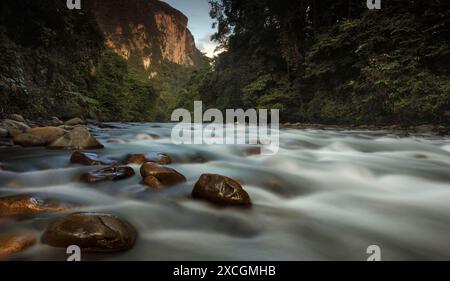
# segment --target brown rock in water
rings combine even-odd
[[[126,157],[126,163],[133,164],[141,165],[147,162],[151,162],[156,163],[163,165],[167,165],[172,163],[172,159],[167,155],[162,153],[158,153],[154,155],[136,154],[131,154]]]
[[[136,164],[140,165],[148,161],[145,155],[143,154],[129,154],[131,155],[127,155],[126,158],[125,162],[129,164]]]
[[[87,122],[82,119],[77,117],[78,118],[73,118],[65,122],[64,124],[70,126],[83,125],[87,124],[85,123]]]
[[[7,235],[0,235],[0,259],[5,259],[10,257],[15,254],[19,253],[27,249],[32,246],[36,243],[36,235],[32,234],[11,234]]]
[[[156,162],[162,165],[168,165],[172,163],[172,160],[170,156],[166,154],[161,154],[163,153],[159,154],[158,155],[158,162]]]
[[[104,159],[100,159],[100,158],[97,154],[91,153],[83,153],[77,151],[73,153],[71,157],[70,162],[74,164],[78,164],[90,166],[105,165],[114,165],[118,164],[118,162],[114,160]]]
[[[248,156],[261,155],[262,152],[261,147],[248,147],[250,148],[246,148],[243,152],[245,156]]]
[[[426,125],[423,125],[417,126],[413,129],[418,133],[422,133],[425,134],[432,133],[434,131],[435,127],[434,125],[429,125],[430,124]]]
[[[63,129],[56,127],[40,127],[38,128],[31,128],[26,130],[26,133],[40,138],[44,140],[47,144],[52,142],[61,137],[66,133]]]
[[[21,131],[22,132],[30,128],[28,125],[23,122],[21,122],[9,119],[6,119],[2,121],[1,126],[9,131],[11,129],[16,129]]]
[[[237,181],[224,176],[211,174],[203,174],[200,178],[196,184],[193,191],[192,196],[197,199],[201,199],[217,204],[221,205],[240,206],[251,206],[251,202],[250,198],[248,194]]]
[[[70,162],[73,164],[78,164],[91,166],[96,165],[102,165],[102,163],[99,158],[97,154],[92,153],[88,153],[74,152],[71,157]]]
[[[58,117],[53,117],[45,123],[49,124],[47,125],[49,126],[53,126],[57,127],[65,124],[63,123],[65,122],[61,121]]]
[[[58,149],[77,150],[81,150],[100,149],[105,147],[95,139],[86,128],[82,127],[75,127],[72,131],[66,134],[60,138],[51,143],[47,148],[52,149]]]
[[[24,131],[14,128],[10,128],[8,131],[8,135],[13,138],[14,138],[24,133]]]
[[[125,167],[114,166],[113,167],[109,167],[104,169],[99,170],[90,172],[82,175],[80,180],[90,183],[94,183],[102,181],[115,181],[129,178],[135,174],[134,170],[130,167],[124,166]]]
[[[28,147],[45,146],[47,142],[42,138],[37,136],[25,133],[21,134],[20,134],[14,137],[13,142],[14,140],[14,144],[19,145],[24,147]]]
[[[0,216],[5,216],[28,215],[37,213],[54,212],[58,212],[65,211],[72,207],[72,206],[65,204],[60,204],[51,200],[43,200],[39,198],[25,195],[18,196],[13,196],[0,198]]]
[[[76,213],[56,220],[50,223],[41,238],[42,243],[55,247],[66,248],[71,245],[78,245],[83,251],[92,252],[111,252],[124,251],[132,248],[136,240],[137,232],[135,228],[127,222],[113,215],[96,213]]]
[[[142,177],[144,178],[144,183],[148,184],[149,183],[153,183],[155,184],[150,186],[156,188],[161,188],[161,186],[169,186],[177,184],[187,182],[186,178],[181,174],[175,170],[170,168],[160,166],[154,163],[149,162],[142,165],[140,171]],[[148,177],[153,177],[157,179],[159,183],[156,183],[154,179],[145,180]]]
[[[10,120],[12,120],[23,123],[26,123],[26,121],[24,117],[18,114],[11,114],[9,117]]]
[[[144,184],[150,187],[157,189],[161,189],[165,187],[165,185],[160,182],[156,177],[152,176],[148,176],[143,179]]]

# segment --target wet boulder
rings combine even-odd
[[[86,128],[82,127],[75,127],[72,131],[59,138],[46,147],[50,149],[58,149],[77,150],[81,150],[100,149],[105,147],[99,142],[94,138]]]
[[[115,216],[109,214],[91,213],[76,213],[57,219],[49,224],[41,238],[42,243],[55,247],[66,248],[71,245],[78,245],[83,251],[90,252],[113,252],[124,251],[130,249],[134,246],[137,236],[137,231],[130,223]]]
[[[144,184],[150,187],[157,189],[162,189],[166,186],[155,177],[153,176],[148,176],[144,178],[143,179]]]
[[[65,122],[61,121],[58,117],[51,117],[49,120],[45,121],[45,124],[47,124],[47,126],[52,126],[57,127],[65,124],[63,123]]]
[[[29,134],[40,138],[45,141],[46,145],[47,144],[51,143],[61,137],[66,133],[63,129],[56,127],[40,127],[38,128],[31,128],[26,130],[26,134]]]
[[[18,196],[12,196],[0,198],[0,217],[3,216],[32,215],[31,214],[41,213],[60,212],[65,211],[73,207],[73,205],[60,203],[52,200],[46,200],[36,197],[24,195]]]
[[[114,181],[126,179],[135,175],[133,168],[126,166],[114,166],[106,168],[86,173],[81,176],[81,180],[88,183],[95,183],[103,181]]]
[[[15,121],[23,123],[27,123],[26,122],[25,118],[21,115],[17,114],[11,114],[9,117],[9,119]]]
[[[224,176],[211,174],[203,174],[199,179],[196,184],[192,193],[193,198],[204,200],[208,201],[215,204],[229,206],[251,206],[251,202],[250,198],[248,194],[242,187],[238,182],[230,178]]]
[[[85,122],[83,119],[76,117],[77,118],[73,118],[65,122],[64,124],[69,126],[84,125],[86,124],[86,120]]]
[[[158,188],[170,186],[185,182],[187,181],[185,177],[177,171],[173,169],[166,167],[158,166],[160,165],[153,163],[149,162],[142,165],[140,171],[141,175],[144,179],[144,183],[154,188]],[[151,178],[146,180],[149,176]]]
[[[127,155],[125,162],[129,164],[134,164],[141,165],[147,162],[151,162],[163,165],[167,165],[172,163],[172,161],[171,157],[166,154],[162,153],[157,153],[152,155],[152,154],[148,155],[144,154],[133,154]]]
[[[414,129],[417,133],[426,134],[432,133],[434,131],[435,127],[436,126],[432,125],[426,124],[428,125],[424,125],[416,126]]]
[[[0,259],[6,259],[10,257],[15,254],[22,252],[34,245],[35,245],[36,241],[36,235],[30,233],[28,234],[6,234],[0,235]]]
[[[118,164],[118,162],[114,160],[110,159],[101,159],[97,154],[93,153],[84,153],[76,151],[72,155],[70,161],[73,164],[77,164],[89,166],[106,165],[114,165]]]
[[[24,133],[25,132],[19,129],[14,128],[10,128],[8,131],[9,138],[10,137],[14,138],[16,137]]]
[[[6,119],[2,121],[1,126],[2,127],[9,131],[9,130],[14,129],[16,129],[22,132],[23,132],[30,128],[28,125],[23,122],[21,122],[9,119]]]
[[[28,147],[45,146],[47,142],[42,138],[38,136],[26,133],[22,133],[24,134],[19,134],[15,136],[13,140],[14,144],[19,145],[24,147]]]

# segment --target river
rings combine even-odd
[[[171,166],[186,176],[188,183],[161,190],[154,190],[142,185],[138,166],[134,166],[137,175],[126,180],[88,185],[79,180],[80,174],[96,168],[69,164],[71,151],[54,151],[41,148],[14,148],[0,150],[0,162],[8,167],[9,171],[0,171],[0,195],[31,194],[76,202],[85,206],[77,211],[89,211],[113,213],[125,218],[137,228],[139,236],[134,248],[126,252],[115,254],[83,254],[83,260],[361,260],[369,258],[366,250],[371,245],[380,246],[382,260],[450,260],[450,137],[440,137],[429,135],[408,135],[385,131],[293,129],[280,129],[280,151],[274,155],[252,155],[246,145],[174,145],[170,139],[172,124],[133,124],[111,123],[116,127],[109,129],[92,128],[99,140],[105,145],[105,149],[95,152],[106,157],[121,158],[130,153],[161,152],[169,154],[175,162]],[[204,173],[218,173],[240,181],[254,202],[251,209],[222,208],[191,199],[190,194],[197,179]],[[16,258],[27,260],[66,260],[65,251],[39,243]],[[46,214],[34,219],[22,220],[6,227],[43,232],[49,220],[62,214]]]

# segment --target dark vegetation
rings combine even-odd
[[[155,118],[159,101],[159,96],[148,79],[144,79],[128,65],[126,61],[105,47],[104,40],[94,18],[90,13],[82,11],[71,11],[66,8],[66,1],[54,0],[37,1],[29,0],[5,0],[0,3],[0,114],[4,115],[15,112],[19,112],[30,118],[54,116],[65,118],[77,116],[114,121],[143,121]]]
[[[150,81],[142,71],[108,49],[92,15],[86,11],[68,11],[64,1],[5,0],[0,2],[0,114],[21,113],[30,118],[47,116],[70,117],[79,116],[111,121],[166,121],[175,106],[191,108],[194,100],[202,100],[208,107],[227,108],[280,108],[282,121],[346,124],[390,124],[449,123],[450,67],[450,2],[445,0],[396,0],[382,1],[382,11],[369,11],[364,0],[276,0],[212,0],[211,16],[216,20],[219,32],[214,36],[226,50],[212,62],[195,70],[164,62],[158,67],[159,77]]]
[[[186,106],[194,99],[203,100],[209,107],[228,108],[280,108],[283,121],[346,124],[370,123],[375,124],[396,124],[445,123],[449,121],[450,75],[450,2],[444,0],[382,1],[382,11],[369,11],[364,0],[300,0],[296,1],[282,0],[213,0],[211,15],[216,20],[219,30],[215,37],[227,51],[215,59],[213,66],[197,71],[192,77],[183,93],[180,104]]]

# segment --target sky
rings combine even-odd
[[[212,28],[213,21],[209,15],[209,5],[208,0],[162,0],[169,4],[173,7],[180,11],[184,14],[189,18],[189,22],[188,26],[193,35],[195,39],[197,48],[208,56],[213,57],[217,44],[209,39],[214,32],[215,34],[215,29]]]

